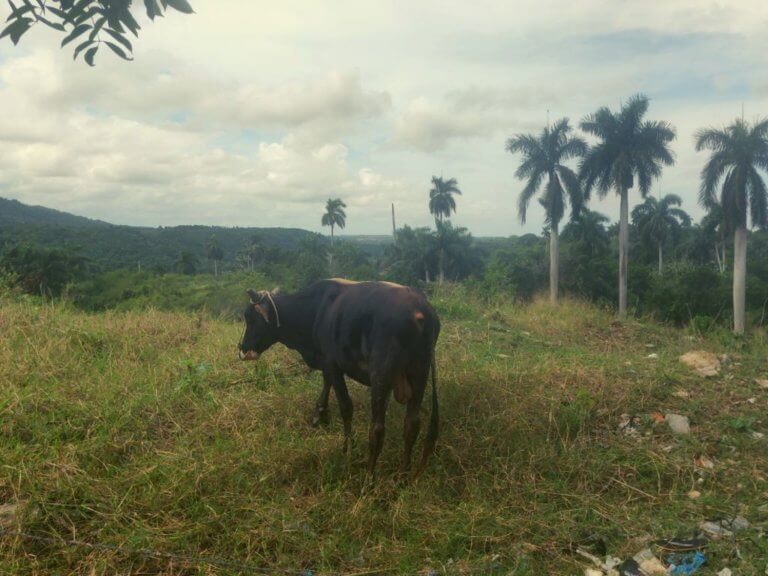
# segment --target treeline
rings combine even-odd
[[[247,285],[291,290],[332,275],[359,280],[383,279],[414,285],[432,285],[439,281],[441,265],[445,281],[466,283],[489,299],[502,292],[524,302],[547,290],[549,237],[547,228],[541,235],[530,234],[504,239],[476,239],[465,229],[437,221],[435,229],[403,227],[397,231],[396,241],[386,246],[382,254],[372,255],[352,241],[335,239],[333,264],[329,263],[330,239],[310,233],[293,248],[282,248],[254,235],[234,254],[233,262],[215,279],[211,263],[196,259],[191,270],[182,253],[173,272],[125,270],[97,273],[85,258],[67,250],[21,245],[6,250],[0,259],[0,268],[14,275],[16,283],[28,293],[64,296],[80,307],[91,310],[152,306],[161,308],[206,309],[215,313],[230,313],[241,305],[243,287]],[[629,226],[630,256],[634,263],[629,278],[630,310],[676,324],[694,323],[700,330],[713,325],[728,326],[732,319],[730,306],[732,243],[706,219],[700,224],[683,224],[662,243],[665,258],[662,273],[658,272],[658,242],[643,232],[638,217]],[[617,224],[610,225],[606,216],[586,209],[564,226],[560,236],[561,289],[565,294],[614,308],[617,297],[618,255]],[[768,295],[768,232],[751,232],[747,292],[748,316],[752,325],[764,325]]]

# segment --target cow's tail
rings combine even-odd
[[[437,381],[435,351],[435,343],[433,339],[430,344],[430,366],[432,394],[431,411],[429,425],[424,444],[422,459],[417,473],[417,477],[423,471],[429,458],[434,451],[439,432],[439,411],[437,391]]]

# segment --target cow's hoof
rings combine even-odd
[[[328,409],[316,409],[313,415],[312,422],[312,427],[327,426],[329,423]]]

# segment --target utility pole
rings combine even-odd
[[[395,210],[394,203],[391,204],[392,222],[392,226],[393,240],[397,241],[396,240],[396,227],[395,214]]]

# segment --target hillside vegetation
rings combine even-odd
[[[482,301],[460,288],[447,286],[431,296],[445,324],[437,350],[442,433],[437,454],[420,480],[402,483],[395,474],[402,448],[402,406],[392,403],[378,482],[362,493],[369,417],[366,389],[353,383],[355,448],[349,460],[341,453],[341,425],[334,409],[329,428],[310,428],[309,415],[320,388],[320,375],[306,372],[298,356],[278,345],[255,364],[237,362],[235,352],[242,325],[199,313],[146,310],[88,313],[18,295],[5,295],[0,306],[0,505],[13,511],[0,516],[0,527],[48,539],[35,540],[10,533],[0,539],[0,574],[309,574],[429,574],[581,575],[586,561],[569,551],[582,538],[598,536],[614,556],[631,557],[651,538],[692,535],[701,521],[743,514],[753,525],[734,537],[711,542],[704,576],[727,566],[740,576],[765,573],[768,543],[756,527],[766,527],[766,440],[755,437],[767,430],[768,393],[755,380],[768,378],[768,341],[763,331],[739,339],[720,329],[705,336],[644,321],[614,322],[612,313],[575,300],[555,309],[537,301],[524,307],[500,297]],[[678,361],[679,355],[695,348],[728,355],[718,376],[703,379]],[[693,428],[689,436],[673,436],[665,423],[654,424],[654,412],[687,415]],[[617,430],[622,413],[638,416],[640,431],[636,438]],[[703,454],[713,462],[713,469],[696,467]],[[101,544],[96,548],[64,543],[71,540]],[[163,554],[210,558],[213,563]],[[693,488],[702,494],[695,500],[687,495]]]

